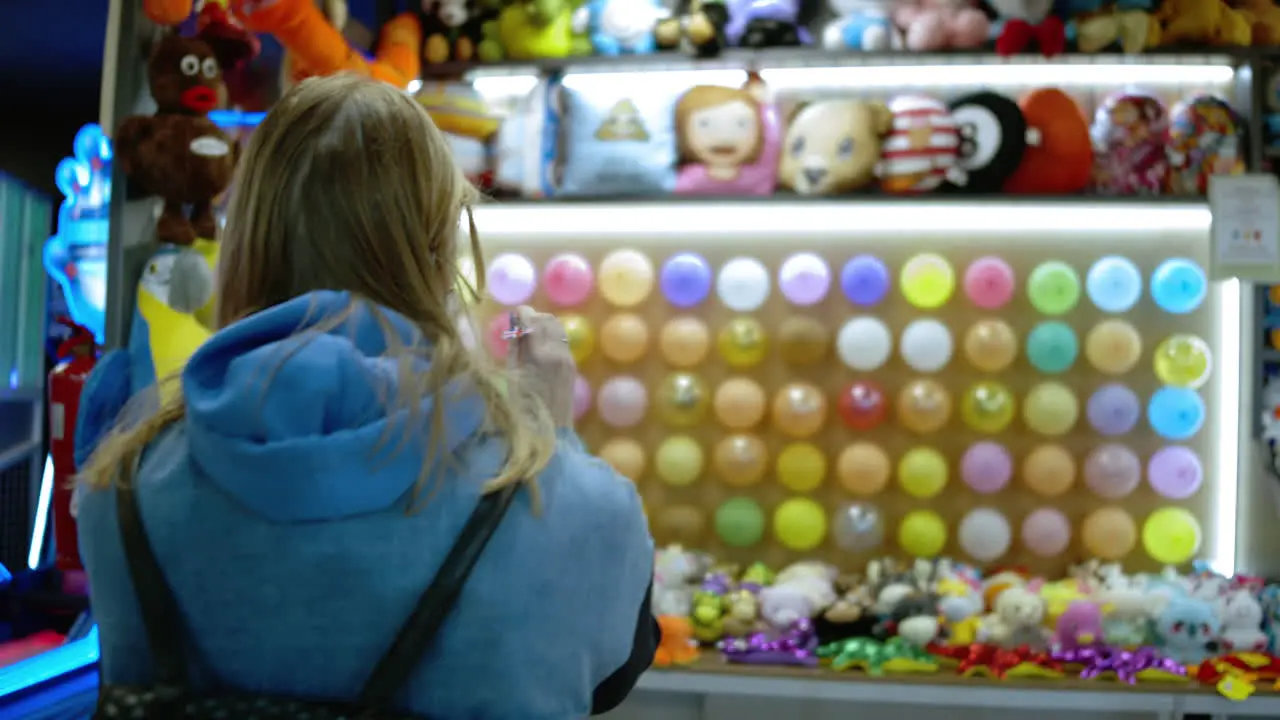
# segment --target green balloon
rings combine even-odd
[[[1033,307],[1044,315],[1062,315],[1074,309],[1080,301],[1082,290],[1081,280],[1076,270],[1066,263],[1059,261],[1047,261],[1036,267],[1029,276],[1027,286],[1028,297]]]
[[[1078,357],[1079,347],[1075,332],[1068,324],[1057,321],[1039,323],[1027,336],[1026,349],[1028,360],[1036,369],[1045,374],[1056,374],[1069,370]]]
[[[749,547],[759,542],[764,534],[766,523],[765,513],[758,503],[749,498],[738,497],[727,500],[716,510],[714,522],[716,533],[725,544],[734,547]]]

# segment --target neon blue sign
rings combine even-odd
[[[99,343],[104,343],[107,272],[107,251],[111,189],[112,144],[97,124],[90,124],[81,128],[74,138],[73,157],[63,159],[56,168],[55,178],[57,186],[65,198],[59,208],[56,233],[46,241],[43,256],[44,268],[62,289],[72,319],[90,329]]]

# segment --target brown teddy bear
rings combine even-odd
[[[786,132],[778,175],[780,185],[801,195],[833,195],[855,191],[866,187],[874,181],[884,138],[892,128],[893,119],[888,107],[881,103],[856,100],[826,100],[803,106],[794,114]]]
[[[127,177],[145,191],[161,197],[165,205],[156,225],[158,241],[189,247],[197,237],[214,240],[217,228],[212,201],[230,185],[238,151],[235,142],[206,117],[208,112],[220,106],[225,94],[221,71],[212,48],[202,40],[171,34],[160,40],[148,63],[149,88],[158,108],[153,116],[129,116],[118,128],[115,139],[116,158]]]

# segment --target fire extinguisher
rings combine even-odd
[[[74,485],[77,469],[75,459],[75,430],[81,396],[85,381],[97,362],[97,346],[92,331],[62,316],[56,321],[70,329],[70,335],[57,348],[58,364],[49,374],[49,417],[50,451],[54,472],[52,498],[53,523],[56,553],[56,568],[65,571],[83,570],[80,560],[73,505]]]

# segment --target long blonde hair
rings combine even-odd
[[[216,322],[220,327],[308,292],[319,290],[348,291],[354,299],[346,309],[306,332],[331,331],[362,307],[378,319],[399,369],[396,396],[387,398],[389,409],[419,410],[423,398],[436,395],[448,384],[462,379],[477,393],[487,408],[487,429],[504,437],[509,445],[505,463],[486,491],[536,477],[554,452],[554,428],[544,403],[536,400],[527,383],[517,382],[464,344],[451,301],[456,292],[478,293],[458,270],[458,220],[465,211],[479,290],[484,288],[484,263],[470,209],[478,194],[455,164],[445,140],[418,102],[389,85],[347,74],[305,80],[286,94],[256,130],[240,163],[227,216],[216,281]],[[179,392],[155,414],[136,424],[120,427],[101,442],[81,475],[92,488],[126,481],[145,447],[167,428],[185,417],[185,402]],[[434,404],[429,446],[413,497],[420,497],[438,457],[445,401]],[[393,328],[383,308],[409,319],[420,331],[424,341],[408,345]],[[400,443],[418,441],[411,433],[420,423],[407,422]],[[423,372],[417,359],[430,359],[430,370]]]

